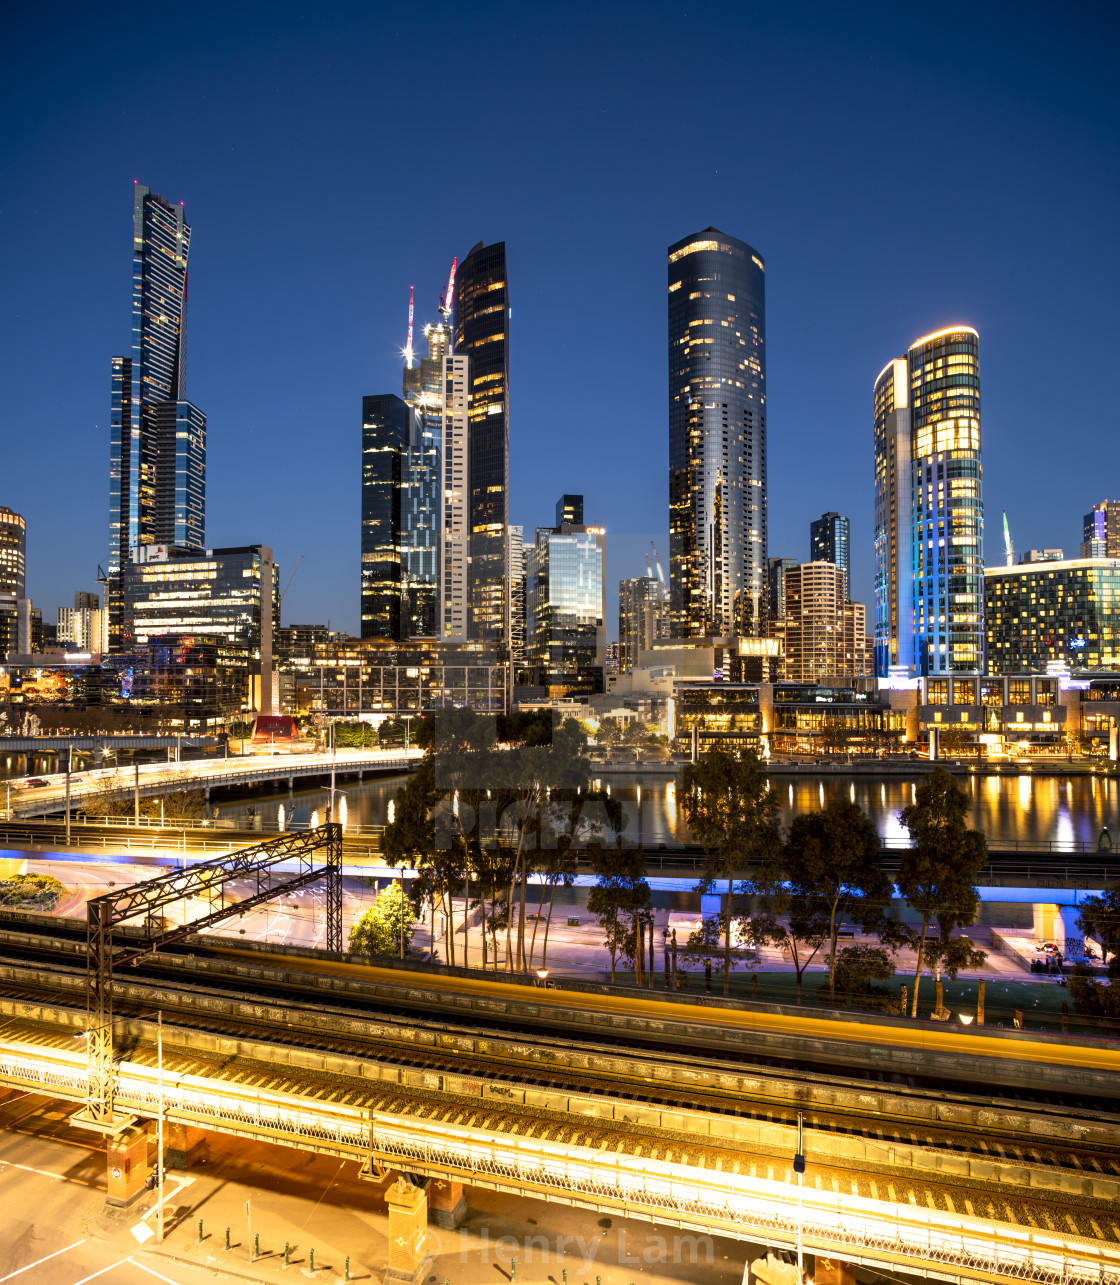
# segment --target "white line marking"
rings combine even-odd
[[[86,1186],[89,1185],[77,1179],[70,1178],[64,1175],[23,1165],[13,1162],[0,1160],[0,1173],[4,1166],[60,1181]]]
[[[167,1285],[179,1285],[179,1283],[161,1274],[145,1264],[138,1261],[130,1257],[127,1261],[132,1265],[147,1272],[158,1279],[167,1283]]]
[[[132,1260],[125,1258],[98,1271],[74,1283],[74,1285],[86,1285],[86,1282],[93,1280],[111,1270],[122,1265]]]
[[[54,1252],[35,1262],[8,1274],[0,1279],[0,1282],[9,1280],[32,1268],[36,1267],[55,1257],[68,1252],[86,1243],[86,1239],[84,1238],[65,1248]]]

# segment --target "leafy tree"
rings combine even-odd
[[[1077,926],[1084,935],[1099,943],[1108,970],[1109,984],[1102,984],[1084,964],[1077,964],[1068,984],[1076,1011],[1088,1016],[1102,1016],[1112,1019],[1120,1018],[1120,883],[1106,888],[1100,896],[1088,897],[1081,903]]]
[[[615,845],[599,849],[593,860],[598,883],[588,893],[588,909],[597,916],[611,960],[611,982],[615,983],[617,959],[621,956],[630,962],[637,958],[637,931],[649,924],[650,917],[649,907],[650,889],[645,877],[645,857],[641,849]]]
[[[868,931],[877,926],[893,892],[892,886],[881,865],[881,840],[872,822],[858,805],[845,799],[831,799],[821,811],[799,814],[792,821],[783,856],[783,872],[792,885],[812,899],[819,899],[828,918],[829,997],[835,998],[835,966],[838,929],[845,919],[857,919]]]
[[[412,903],[395,880],[379,893],[373,904],[350,928],[348,950],[355,954],[388,956],[400,954],[403,959],[409,947],[414,930],[415,914]]]
[[[759,913],[752,919],[752,929],[757,939],[781,946],[795,967],[798,1004],[802,999],[804,974],[822,947],[829,939],[829,906],[822,896],[812,888],[776,877],[772,866],[771,873],[755,881],[754,887],[758,894]]]
[[[949,773],[938,766],[917,789],[915,802],[900,813],[900,820],[909,832],[914,845],[902,852],[898,881],[899,890],[910,906],[921,915],[920,931],[907,933],[917,952],[911,1015],[917,1017],[919,984],[926,960],[928,927],[932,920],[938,923],[941,944],[947,944],[954,930],[972,924],[979,898],[975,881],[988,856],[984,834],[967,827],[968,800]]]
[[[715,746],[695,764],[687,764],[682,771],[679,793],[688,826],[705,851],[704,875],[696,887],[703,895],[719,888],[721,899],[720,927],[724,942],[724,995],[728,994],[731,963],[732,905],[735,889],[734,880],[749,868],[772,859],[781,850],[777,798],[766,779],[760,759],[753,750],[746,750],[739,758]]]
[[[862,996],[872,993],[874,981],[889,982],[894,974],[894,962],[885,948],[862,945],[845,946],[835,957],[830,959],[830,974],[834,981],[833,997],[836,989],[846,996]]]

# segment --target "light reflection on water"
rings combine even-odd
[[[1115,839],[1120,837],[1120,781],[1094,777],[1053,778],[1026,774],[1019,776],[957,778],[971,800],[972,824],[993,839],[1096,843],[1102,826],[1108,825]],[[897,817],[900,810],[914,801],[919,774],[913,778],[854,776],[774,778],[783,829],[797,813],[814,810],[829,798],[851,798],[871,816],[884,839],[904,838],[905,834]],[[618,775],[601,781],[625,807],[627,836],[639,839],[638,789],[641,793],[641,838],[646,845],[689,841],[674,779],[658,774]],[[289,821],[305,824],[314,808],[322,818],[326,814],[327,790],[297,792],[289,804],[287,793],[220,807],[220,815],[251,824],[250,805],[267,825],[273,826],[282,802]],[[388,819],[389,805],[403,778],[392,778],[344,785],[349,825],[383,825]]]

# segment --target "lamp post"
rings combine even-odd
[[[797,1152],[794,1157],[793,1164],[798,1183],[797,1251],[798,1285],[804,1281],[803,1254],[803,1179],[805,1168],[805,1163],[803,1151],[803,1113],[798,1111],[798,1133]]]

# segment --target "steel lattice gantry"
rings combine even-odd
[[[88,1097],[86,1107],[72,1118],[73,1123],[113,1134],[130,1123],[131,1117],[114,1117],[113,993],[113,967],[138,959],[170,943],[283,894],[324,880],[326,885],[326,948],[337,953],[342,950],[341,885],[342,826],[336,822],[311,830],[286,834],[264,843],[141,882],[90,900],[87,904],[87,995]],[[188,897],[207,901],[207,912],[180,926],[167,927],[158,910]],[[113,930],[126,920],[143,917],[141,937],[132,937],[120,952],[114,951]],[[256,883],[249,895],[229,904],[225,901],[224,887],[234,880]],[[271,874],[280,863],[295,861],[298,867],[278,880]]]

